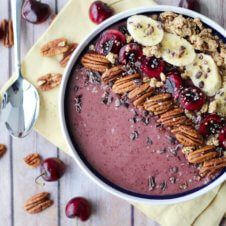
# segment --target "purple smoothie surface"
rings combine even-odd
[[[88,80],[89,72],[77,66],[69,79],[65,103],[67,123],[72,139],[79,148],[80,152],[94,169],[109,181],[118,186],[130,191],[142,194],[161,195],[175,194],[194,189],[204,184],[206,182],[198,176],[198,171],[195,166],[190,165],[181,151],[181,147],[175,140],[169,131],[159,126],[156,121],[156,117],[146,116],[146,112],[135,109],[132,105],[126,106],[122,104],[119,106],[119,100],[118,96],[112,93],[107,87]],[[108,99],[102,97],[106,90],[109,94]]]

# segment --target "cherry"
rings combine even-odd
[[[115,29],[110,29],[104,32],[103,32],[99,39],[97,41],[95,48],[98,53],[106,55],[110,52],[117,54],[120,50],[122,46],[126,43],[126,39],[125,35],[121,32]]]
[[[178,98],[180,91],[182,87],[182,80],[180,76],[180,73],[177,71],[172,71],[167,74],[167,78],[165,84],[165,88],[168,93],[172,93],[175,98]]]
[[[131,43],[124,46],[120,49],[119,56],[119,61],[121,64],[134,63],[141,57],[142,53],[142,47],[136,43]]]
[[[25,0],[23,4],[22,11],[22,15],[25,20],[31,23],[35,24],[39,24],[47,20],[49,17],[51,13],[51,10],[48,4],[42,3],[40,1],[34,0]]]
[[[105,3],[101,1],[95,1],[90,5],[89,12],[89,16],[92,22],[99,24],[105,20],[113,15],[113,9],[111,8]]]
[[[216,114],[209,114],[211,115],[207,115],[201,122],[199,127],[199,131],[201,135],[207,136],[213,134],[219,133],[221,129],[225,126],[225,119],[221,117]]]
[[[224,148],[226,148],[226,126],[224,126],[224,127],[220,132],[219,137],[219,141],[220,145]]]
[[[179,5],[180,7],[185,8],[192,10],[200,11],[199,10],[199,4],[197,0],[180,0]]]
[[[51,157],[53,158],[48,158],[43,161],[41,165],[41,174],[42,178],[46,181],[53,182],[51,181],[56,181],[62,177],[65,172],[65,164],[59,158]]]
[[[147,76],[153,78],[151,77],[159,78],[161,73],[164,71],[165,67],[165,62],[163,60],[153,57],[147,57],[143,56],[141,60],[141,66],[140,68],[143,73],[147,75]]]
[[[88,220],[91,214],[91,204],[85,198],[81,197],[77,197],[72,199],[67,203],[65,210],[66,215],[68,218],[72,218],[79,217],[80,219],[80,220],[84,221]]]
[[[205,100],[206,98],[204,93],[196,87],[191,86],[186,88],[185,88],[181,90],[179,97],[179,101],[180,103],[185,109],[193,111],[196,110],[200,110],[205,102]]]

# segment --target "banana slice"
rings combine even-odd
[[[215,97],[216,105],[217,105],[217,109],[216,109],[219,114],[223,116],[226,116],[226,83],[223,88],[222,88],[216,93]]]
[[[134,15],[136,16],[129,17],[127,21],[127,27],[129,32],[135,41],[145,46],[153,46],[158,44],[162,41],[164,34],[164,32],[160,23],[154,20],[149,17],[141,15]]]
[[[161,49],[162,53],[162,56],[165,61],[173,65],[178,66],[185,66],[190,64],[195,60],[196,54],[193,47],[192,46],[187,40],[176,35],[174,34],[166,33],[165,32],[164,37],[161,43],[162,47]]]
[[[218,68],[215,63],[213,59],[210,55],[199,53],[201,54],[197,54],[195,61],[191,64],[186,67],[186,74],[190,77],[193,82],[195,86],[199,87],[207,96],[214,96],[219,89],[221,88],[222,84],[221,77],[219,73]]]

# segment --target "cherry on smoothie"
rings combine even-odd
[[[36,0],[25,0],[22,7],[22,17],[27,21],[34,24],[39,24],[45,22],[49,17],[51,13],[51,10],[49,5]]]
[[[126,39],[125,35],[121,32],[115,29],[110,29],[104,32],[103,32],[99,39],[97,41],[95,48],[98,53],[106,55],[110,52],[115,53],[113,54],[118,54],[121,48],[125,45],[126,41]]]
[[[224,148],[226,148],[226,126],[224,126],[224,128],[220,131],[219,136],[219,141],[220,145]]]
[[[48,158],[43,161],[41,165],[41,175],[44,180],[50,182],[59,180],[64,174],[65,172],[65,165],[63,161],[58,158],[54,157],[50,158]]]
[[[180,91],[182,87],[182,80],[179,72],[175,71],[172,71],[166,74],[167,78],[164,86],[165,90],[169,93],[172,93],[175,98],[177,98],[179,95]]]
[[[179,97],[179,101],[182,107],[183,107],[186,109],[191,111],[200,110],[205,102],[206,98],[205,94],[199,89],[196,87],[190,86],[192,87],[187,87],[181,90]]]
[[[105,3],[101,1],[95,1],[90,5],[89,12],[89,16],[92,22],[99,24],[105,20],[113,15],[113,10],[110,6]]]
[[[212,114],[208,115],[202,120],[200,124],[199,129],[200,134],[205,135],[203,136],[208,136],[212,134],[216,134],[220,132],[220,131],[225,125],[225,119],[216,114]]]
[[[68,218],[73,218],[78,217],[81,221],[85,221],[88,220],[91,214],[91,205],[88,200],[82,197],[78,197],[71,199],[67,204],[65,209],[65,213]]]
[[[142,55],[142,48],[139,44],[135,43],[131,43],[124,46],[120,49],[119,56],[119,62],[122,64],[133,63],[137,62],[137,61]]]
[[[147,57],[143,56],[141,60],[141,68],[140,66],[141,71],[149,77],[152,78],[159,78],[161,73],[164,72],[165,68],[165,62],[163,60],[153,57]]]

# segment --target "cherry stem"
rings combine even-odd
[[[76,220],[76,226],[78,226],[79,225],[78,220],[77,218]]]
[[[110,4],[108,5],[111,6],[112,6],[124,0],[119,0],[114,2]]]
[[[47,174],[45,173],[44,171],[42,174],[37,177],[36,176],[35,182],[36,184],[41,185],[38,180],[41,179],[39,178],[43,176]],[[43,182],[42,185],[43,186],[46,184]]]

